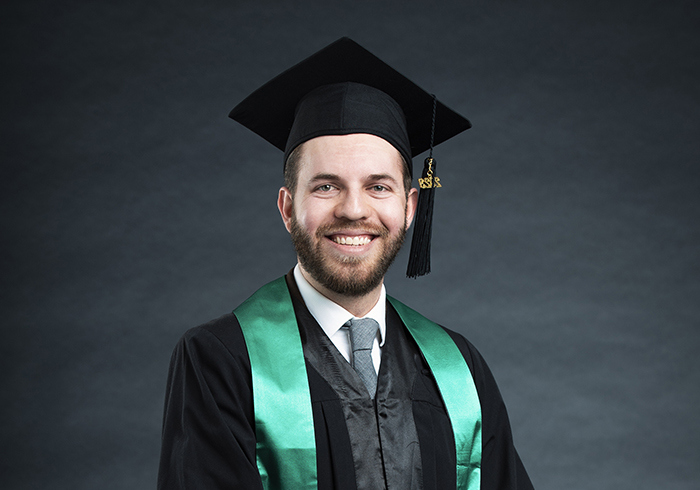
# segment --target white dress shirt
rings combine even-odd
[[[344,325],[351,319],[356,318],[352,314],[317,291],[304,277],[298,264],[294,269],[294,277],[302,297],[309,311],[338,350],[347,361],[351,363],[352,352],[348,328]],[[381,348],[384,344],[386,329],[386,293],[384,285],[382,285],[379,299],[376,304],[364,318],[371,318],[378,322],[379,326],[378,334],[373,345],[372,354],[373,364],[378,374],[381,360]]]

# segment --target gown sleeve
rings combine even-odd
[[[482,447],[481,490],[533,490],[533,486],[513,443],[511,428],[505,405],[495,380],[486,362],[474,346],[459,334],[446,329],[459,348],[473,374],[482,409]]]
[[[158,490],[174,490],[263,489],[255,458],[255,438],[250,366],[242,334],[234,315],[230,314],[187,332],[179,341],[172,355],[166,392],[158,486]]]

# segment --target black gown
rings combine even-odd
[[[263,489],[255,458],[255,431],[250,363],[241,329],[235,316],[228,314],[188,331],[177,344],[171,360],[166,394],[158,490]],[[472,373],[480,400],[482,413],[482,443],[481,490],[529,490],[532,485],[513,444],[507,413],[493,376],[477,350],[461,335],[446,329],[459,348]],[[357,488],[351,444],[340,397],[307,359],[317,452],[318,490],[352,490]],[[422,485],[424,490],[439,490],[455,488],[455,458],[454,441],[448,419],[434,383],[426,382],[413,395],[413,413],[422,461]],[[305,331],[311,328],[321,329],[306,307],[290,272],[286,278],[305,345]],[[387,302],[387,329],[405,329],[393,308]]]

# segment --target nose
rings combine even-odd
[[[359,189],[346,189],[341,195],[335,211],[336,217],[354,221],[365,219],[369,216],[369,204],[367,201],[368,197]]]

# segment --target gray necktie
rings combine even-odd
[[[373,345],[379,325],[378,322],[370,318],[364,318],[362,319],[351,319],[348,323],[353,354],[352,361],[353,367],[365,385],[372,399],[375,395],[377,382],[377,376],[372,359],[371,353]]]

